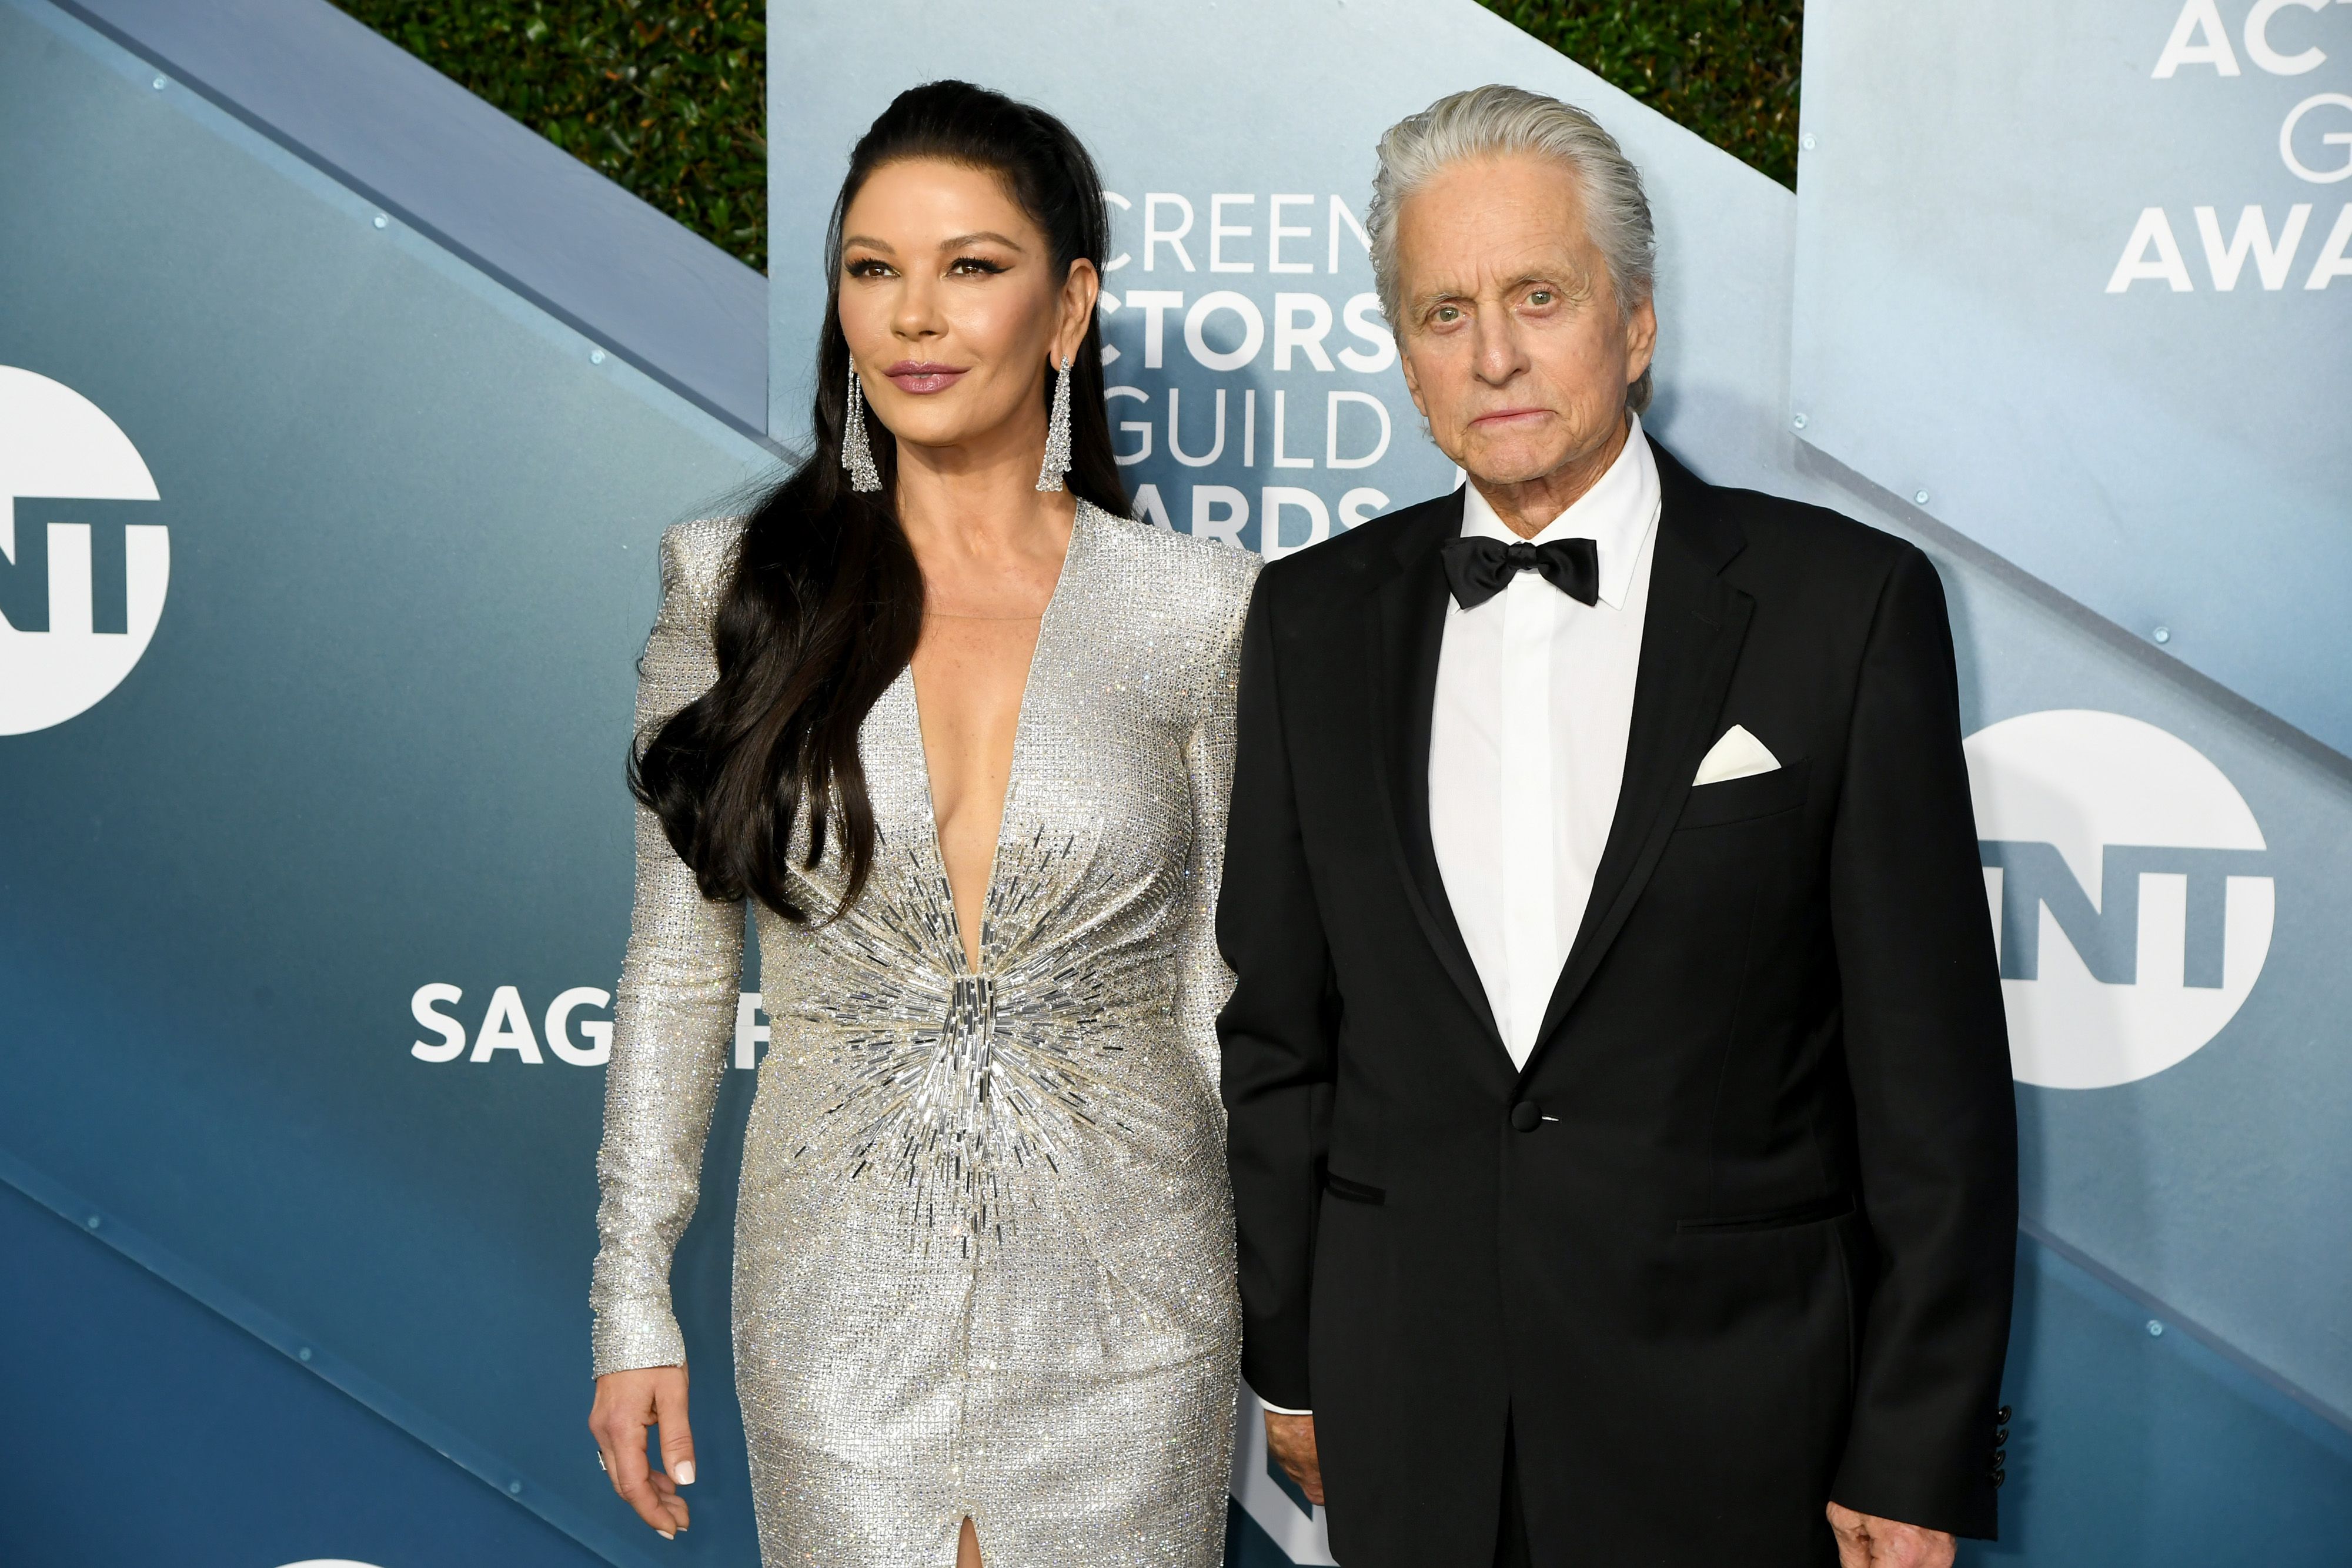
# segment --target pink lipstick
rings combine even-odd
[[[953,385],[967,372],[968,367],[957,367],[935,362],[902,361],[887,368],[883,374],[903,392],[918,394],[935,393]]]

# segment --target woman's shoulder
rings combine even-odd
[[[688,520],[674,524],[664,531],[660,544],[660,565],[664,594],[682,587],[707,605],[715,603],[719,589],[732,568],[746,519],[739,516]]]
[[[1088,505],[1085,506],[1094,523],[1102,550],[1117,563],[1123,582],[1134,592],[1167,607],[1182,606],[1197,609],[1204,622],[1220,625],[1244,611],[1261,560],[1255,553],[1220,541],[1182,534]]]

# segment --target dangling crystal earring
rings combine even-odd
[[[1040,473],[1035,487],[1039,492],[1061,492],[1065,489],[1064,476],[1071,468],[1070,392],[1072,359],[1064,357],[1050,413],[1048,436]]]
[[[867,493],[878,492],[884,487],[870,448],[860,380],[854,367],[849,370],[845,423],[841,456],[842,467],[849,474],[853,491]]]

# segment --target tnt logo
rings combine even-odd
[[[2273,935],[2275,894],[2263,838],[2248,805],[2215,764],[2164,729],[2109,712],[2062,710],[2026,715],[1986,727],[1965,745],[2010,1026],[2014,1076],[2022,1082],[2052,1088],[2101,1088],[2133,1082],[2175,1065],[2211,1040],[2237,1012],[2259,977]]]
[[[0,735],[28,733],[58,725],[92,706],[116,687],[143,655],[160,620],[169,580],[169,532],[163,526],[127,521],[123,502],[154,502],[159,494],[145,464],[122,431],[95,404],[63,384],[23,369],[0,366]]]

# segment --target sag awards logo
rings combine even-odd
[[[1136,198],[1108,190],[1116,251],[1104,264],[1104,360],[1117,461],[1129,474],[1137,516],[1161,527],[1255,549],[1271,561],[1356,527],[1391,504],[1377,484],[1397,433],[1391,400],[1402,398],[1397,351],[1370,283],[1369,231],[1341,194],[1144,191]]]
[[[2234,81],[2259,92],[2264,83],[2284,83],[2275,96],[2284,104],[2275,140],[2276,159],[2307,200],[2242,204],[2232,216],[2228,204],[2195,205],[2181,223],[2163,205],[2142,208],[2105,287],[2107,294],[2126,294],[2142,281],[2180,295],[2199,288],[2184,253],[2189,237],[2201,252],[2207,287],[2215,291],[2287,289],[2297,277],[2306,238],[2314,243],[2306,270],[2299,270],[2302,291],[2325,291],[2337,277],[2352,277],[2352,203],[2325,203],[2326,189],[2352,178],[2352,95],[2340,90],[2308,91],[2311,76],[2336,58],[2316,41],[2327,31],[2324,17],[2331,0],[2255,0],[2225,15],[2221,0],[2184,0],[2149,75],[2155,82]],[[2339,58],[2331,74],[2340,85],[2344,65]]]
[[[2162,728],[2110,712],[2063,710],[2030,714],[1992,725],[1967,739],[1966,753],[2011,1032],[2014,1077],[2048,1088],[2096,1089],[2140,1080],[2177,1064],[2210,1042],[2235,1015],[2260,977],[2273,932],[2274,890],[2264,839],[2246,801],[2212,761]]]
[[[596,987],[575,987],[557,992],[541,1014],[526,1002],[521,987],[510,984],[493,987],[486,1002],[471,1005],[462,986],[431,981],[412,993],[411,1014],[415,1022],[436,1038],[413,1040],[408,1050],[416,1061],[437,1065],[463,1061],[475,1064],[497,1064],[510,1057],[517,1065],[541,1066],[550,1059],[571,1067],[600,1067],[609,1062],[614,1025],[610,992]],[[731,1060],[736,1071],[755,1069],[772,1034],[755,991],[738,993]]]
[[[161,525],[126,521],[117,504],[159,499],[149,470],[125,434],[94,402],[58,382],[24,369],[0,366],[0,735],[24,734],[57,726],[92,707],[120,684],[145,653],[162,614],[169,577],[168,529]]]

